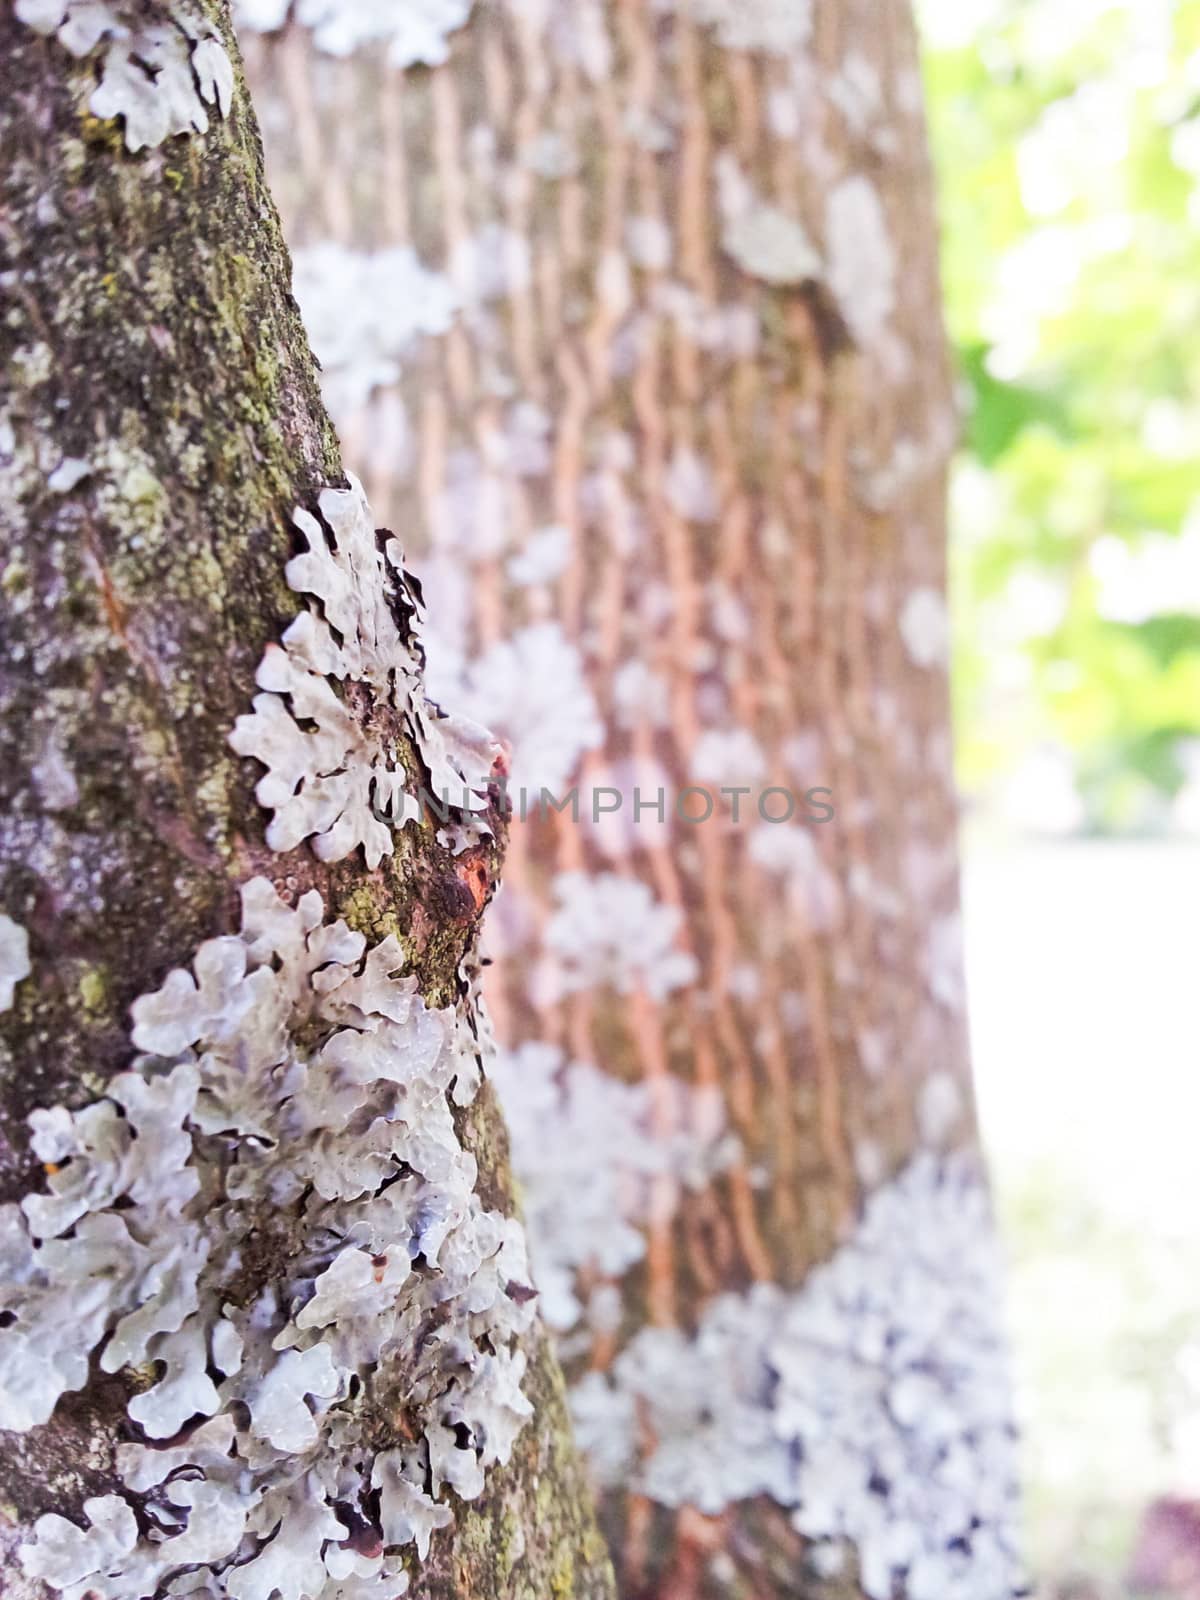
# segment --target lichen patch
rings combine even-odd
[[[946,666],[949,658],[950,642],[950,620],[944,599],[938,591],[927,585],[912,590],[906,597],[899,614],[898,625],[907,654],[916,665],[929,669]]]
[[[99,79],[87,103],[92,115],[102,119],[122,118],[126,147],[132,152],[155,147],[174,135],[208,132],[210,111],[226,116],[232,103],[234,67],[214,26],[200,13],[181,3],[163,7],[163,21],[149,22],[138,6],[119,0],[15,0],[16,16],[37,33],[54,37],[73,56],[81,59],[99,51]]]
[[[28,933],[24,927],[6,914],[0,913],[0,1012],[10,1009],[14,1000],[16,985],[31,973]]]
[[[867,349],[880,341],[896,308],[898,267],[888,222],[879,193],[868,178],[860,174],[848,177],[832,190],[827,201],[826,244],[829,283],[846,322],[859,344]]]
[[[823,263],[802,222],[756,192],[732,153],[725,150],[715,160],[715,178],[722,219],[721,245],[724,251],[746,273],[771,285],[797,285],[820,278]]]
[[[468,20],[473,0],[382,0],[299,0],[294,9],[295,20],[311,30],[318,50],[342,58],[371,45],[385,45],[390,64],[401,69],[414,65],[438,66],[448,58],[450,37]],[[235,23],[248,31],[267,32],[283,27],[289,12],[288,0],[239,0],[235,8]]]
[[[1000,1267],[985,1191],[972,1157],[923,1155],[870,1198],[856,1234],[794,1294],[767,1283],[711,1301],[692,1336],[679,1329],[643,1328],[619,1355],[609,1376],[592,1373],[572,1393],[577,1435],[600,1482],[625,1484],[661,1503],[717,1514],[736,1501],[766,1494],[788,1508],[819,1563],[833,1565],[848,1546],[857,1556],[862,1590],[873,1600],[901,1592],[915,1600],[1008,1600],[1021,1590],[1014,1430],[999,1308]],[[653,1447],[638,1463],[635,1443],[648,1434]]]
[[[268,770],[255,789],[261,803],[274,812],[266,838],[272,850],[288,851],[311,839],[314,853],[321,861],[341,861],[361,846],[372,870],[394,848],[393,831],[421,818],[420,788],[468,813],[484,811],[495,745],[486,730],[427,701],[420,683],[422,656],[417,631],[418,599],[406,581],[399,542],[378,539],[361,486],[352,477],[350,489],[325,489],[319,497],[319,517],[299,507],[292,517],[309,548],[286,564],[287,582],[309,602],[276,644],[267,647],[256,675],[260,689],[251,712],[238,718],[228,741],[238,754],[258,759]],[[416,750],[424,771],[410,774],[403,755],[406,741]]]
[[[581,1274],[618,1278],[645,1256],[645,1226],[669,1219],[686,1200],[739,1158],[740,1143],[728,1128],[723,1097],[715,1088],[695,1088],[675,1076],[634,1084],[625,1083],[585,1062],[566,1062],[555,1046],[532,1041],[497,1056],[491,1073],[505,1113],[522,1190],[543,1314],[548,1324],[561,1332],[573,1327],[584,1313]]]
[[[658,0],[658,9],[668,10],[710,28],[718,42],[727,49],[758,52],[781,56],[792,56],[808,42],[812,29],[811,0]]]
[[[127,1405],[136,1441],[118,1447],[118,1473],[141,1507],[141,1530],[122,1494],[89,1500],[87,1529],[53,1512],[39,1518],[21,1556],[26,1570],[74,1600],[127,1600],[162,1589],[244,1600],[393,1600],[407,1589],[402,1552],[453,1517],[446,1489],[473,1499],[490,1465],[507,1460],[531,1406],[520,1389],[533,1310],[521,1225],[479,1201],[476,1162],[459,1140],[449,1100],[468,1101],[478,1080],[477,1036],[465,1011],[427,1009],[392,935],[372,947],[342,922],[327,922],[316,890],[289,906],[264,878],[244,885],[241,933],[202,943],[192,963],[133,1004],[133,1062],[102,1098],[74,1112],[58,1105],[32,1114],[33,1148],[47,1168],[46,1190],[1,1208],[0,1426],[27,1432],[48,1420],[63,1392],[85,1386],[93,1359],[108,1373],[136,1367],[156,1375]]]

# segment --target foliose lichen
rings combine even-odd
[[[745,273],[774,285],[798,284],[821,277],[822,261],[802,223],[770,201],[763,199],[746,177],[733,154],[727,150],[717,156],[714,172],[722,220],[721,247]]]
[[[673,1075],[653,1082],[625,1083],[585,1062],[567,1062],[555,1046],[530,1041],[514,1050],[499,1052],[489,1074],[499,1094],[511,1140],[515,1169],[521,1174],[524,1209],[544,1320],[560,1333],[572,1328],[584,1313],[578,1282],[581,1272],[615,1279],[644,1257],[646,1224],[668,1220],[687,1197],[739,1158],[740,1142],[728,1129],[723,1098],[716,1088],[694,1088]]]
[[[297,22],[312,30],[316,48],[336,56],[346,56],[369,44],[386,44],[389,62],[400,69],[419,64],[438,65],[447,60],[450,36],[467,21],[473,0],[377,0],[238,0],[234,13],[237,25],[250,31],[271,32],[283,26],[291,10]]]
[[[888,223],[877,189],[868,178],[858,173],[842,181],[828,195],[826,222],[826,248],[829,284],[838,301],[844,318],[859,344],[867,348],[880,340],[896,307],[897,261]]]
[[[351,476],[348,490],[325,489],[319,497],[319,518],[298,507],[292,517],[309,547],[285,567],[288,584],[311,601],[284,633],[280,645],[268,645],[258,669],[253,713],[238,717],[229,741],[237,753],[260,760],[268,769],[255,790],[261,803],[275,812],[265,837],[272,850],[289,851],[311,838],[314,854],[323,861],[340,861],[361,845],[372,870],[394,848],[393,830],[422,817],[421,790],[468,813],[486,810],[488,782],[497,747],[486,729],[464,718],[447,715],[425,697],[420,680],[422,653],[418,637],[419,597],[404,573],[402,549],[393,537],[378,538],[360,484]],[[410,773],[405,763],[404,744],[416,750],[422,771]]]
[[[10,1009],[14,1000],[16,985],[30,974],[29,941],[26,929],[6,914],[0,913],[0,1012]]]
[[[509,773],[513,789],[526,793],[530,804],[537,804],[543,787],[558,794],[571,777],[582,754],[602,743],[603,730],[580,652],[557,622],[545,621],[525,626],[471,659],[443,640],[431,639],[428,680],[431,693],[442,703],[495,731],[510,745]]]
[[[673,991],[695,981],[700,969],[694,955],[676,944],[684,921],[677,906],[657,901],[648,886],[637,879],[612,872],[597,873],[571,872],[557,875],[552,885],[557,906],[545,929],[545,947],[560,965],[560,981],[564,994],[608,986],[625,995],[641,987],[653,1000],[661,1002]]]
[[[928,586],[921,586],[911,591],[906,597],[898,617],[898,625],[907,654],[916,665],[929,669],[945,666],[949,658],[950,644],[950,619],[944,599],[938,591]]]
[[[718,42],[725,48],[789,56],[806,45],[812,30],[811,0],[656,0],[656,9],[668,11],[711,28]]]
[[[234,69],[217,31],[203,15],[182,1],[161,7],[161,20],[148,20],[146,9],[124,0],[15,0],[16,16],[35,31],[55,38],[72,56],[81,59],[98,51],[99,77],[86,105],[99,119],[123,118],[126,147],[132,152],[156,146],[175,135],[208,131],[210,109],[227,116],[232,102]]]
[[[447,332],[458,309],[458,299],[448,278],[424,266],[414,250],[407,246],[376,252],[357,252],[331,239],[294,252],[293,286],[311,342],[322,364],[322,393],[335,419],[348,420],[375,390],[398,381],[403,357],[421,337]]]
[[[610,1373],[590,1373],[572,1393],[577,1437],[601,1483],[624,1483],[668,1506],[693,1505],[713,1515],[737,1501],[763,1494],[792,1509],[792,1521],[827,1567],[849,1546],[856,1553],[862,1589],[873,1600],[888,1600],[899,1588],[909,1600],[1010,1600],[1021,1591],[1014,1429],[999,1307],[1000,1267],[985,1190],[973,1157],[925,1154],[869,1199],[856,1234],[794,1294],[768,1283],[711,1301],[692,1336],[679,1329],[643,1328],[618,1356]]]
[[[480,1203],[475,1159],[460,1143],[450,1102],[468,1103],[479,1079],[479,1038],[467,1006],[433,1011],[422,1002],[394,935],[370,947],[341,921],[327,922],[316,890],[291,907],[260,877],[242,887],[242,932],[202,943],[189,970],[177,970],[132,1006],[134,1060],[99,1099],[75,1112],[59,1105],[32,1114],[33,1148],[47,1170],[46,1190],[0,1208],[0,1427],[26,1431],[47,1421],[64,1391],[84,1386],[92,1368],[140,1373],[126,1412],[139,1441],[117,1447],[117,1469],[127,1491],[87,1502],[87,1529],[53,1512],[39,1518],[21,1554],[25,1570],[75,1600],[130,1600],[156,1592],[267,1600],[392,1600],[405,1592],[404,1548],[426,1554],[431,1534],[454,1516],[445,1489],[471,1500],[491,1464],[506,1461],[531,1406],[520,1390],[533,1302],[520,1223]]]

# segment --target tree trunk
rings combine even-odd
[[[300,2],[297,25],[246,44],[302,304],[339,422],[438,603],[433,689],[507,737],[514,793],[581,786],[582,808],[514,822],[488,997],[506,1050],[500,1072],[544,1304],[554,1323],[626,1595],[1006,1597],[1014,1591],[1012,1441],[996,1309],[995,1248],[977,1150],[964,1028],[944,591],[944,468],[954,433],[916,50],[906,0],[479,0],[393,13]],[[285,7],[244,0],[246,30],[279,26]]]
[[[341,462],[318,391],[224,3],[21,0],[0,15],[0,278],[7,300],[0,341],[9,389],[0,423],[3,494],[0,822],[0,1427],[0,1589],[13,1599],[138,1600],[171,1592],[254,1600],[390,1600],[391,1596],[610,1595],[611,1573],[569,1437],[561,1378],[535,1314],[500,1119],[489,1087],[476,1090],[489,1034],[472,996],[475,932],[499,865],[504,828],[490,787],[493,749],[480,729],[442,717],[423,697],[417,594]],[[439,826],[418,791],[455,782],[456,807]]]

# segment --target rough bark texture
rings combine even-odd
[[[121,127],[80,109],[95,67],[29,30],[6,8],[0,16],[0,276],[5,304],[0,351],[8,385],[0,465],[4,480],[0,699],[0,907],[29,933],[31,972],[0,1019],[0,1199],[17,1200],[44,1181],[25,1122],[33,1107],[91,1102],[132,1059],[127,1008],[207,938],[237,930],[237,887],[264,873],[290,903],[316,885],[328,911],[374,939],[396,933],[428,1006],[451,1005],[500,852],[481,845],[466,862],[436,845],[430,826],[400,830],[395,854],[369,873],[359,857],[324,867],[305,849],[277,856],[264,845],[266,815],[253,794],[261,769],[228,748],[234,718],[249,710],[259,658],[299,609],[282,570],[297,547],[290,511],[345,480],[290,287],[290,265],[263,173],[259,134],[239,75],[230,116],[136,156],[124,149]],[[540,1333],[533,1335],[526,1389],[538,1411],[513,1455],[414,1569],[412,1593],[435,1596],[608,1594],[611,1578],[568,1437],[560,1375]],[[114,1445],[128,1437],[126,1376],[94,1372],[95,1382],[62,1400],[47,1425],[4,1438],[0,1451],[0,1589],[16,1598],[50,1593],[22,1576],[15,1549],[41,1512],[77,1517],[83,1499],[112,1489]],[[510,1192],[508,1149],[488,1090],[458,1119],[490,1202],[505,1208]],[[66,489],[47,483],[66,457],[89,465]],[[209,0],[204,10],[234,50],[226,6]]]
[[[936,270],[936,235],[915,44],[907,0],[830,0],[782,5],[601,0],[572,6],[495,1],[445,10],[441,39],[388,65],[386,38],[349,60],[332,60],[302,27],[246,45],[276,190],[300,269],[297,283],[340,423],[441,608],[443,684],[512,741],[514,780],[554,788],[610,784],[624,791],[624,816],[595,828],[565,816],[514,825],[499,924],[507,936],[485,985],[509,1057],[510,1115],[543,1142],[517,1161],[534,1215],[552,1151],[574,1147],[577,1189],[612,1162],[642,1242],[607,1264],[556,1228],[542,1261],[578,1300],[558,1313],[568,1377],[610,1369],[646,1329],[699,1328],[718,1294],[770,1282],[794,1293],[851,1238],[865,1203],[922,1152],[976,1149],[963,1014],[944,585],[944,471],[954,429]],[[625,1493],[619,1480],[604,1491],[604,1522],[627,1596],[891,1594],[918,1579],[819,1561],[785,1514],[760,1495],[702,1514],[702,1492]],[[627,1148],[606,1136],[601,1114],[540,1118],[522,1100],[540,1061],[529,1042],[553,1045],[560,1089],[580,1061],[647,1095],[627,1102]],[[816,827],[767,825],[753,807],[764,786],[831,789],[836,818]],[[671,814],[681,788],[752,785],[741,826],[721,798],[717,816],[695,826]],[[697,1177],[633,1152],[639,1139],[684,1142],[705,1170]],[[633,785],[668,788],[666,823],[629,825]],[[718,1454],[701,1401],[693,1419],[693,1450]],[[713,1154],[712,1098],[738,1152]],[[996,1600],[1008,1587],[992,1575],[961,1591]],[[657,1441],[651,1416],[636,1454],[643,1468]],[[545,1204],[570,1210],[569,1183]],[[652,933],[648,905],[670,908]]]

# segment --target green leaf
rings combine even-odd
[[[1052,391],[997,380],[987,370],[988,345],[976,344],[959,350],[959,363],[970,392],[967,432],[970,447],[985,466],[992,466],[1003,456],[1023,429],[1034,424],[1042,424],[1066,436],[1069,432],[1066,408]]]

